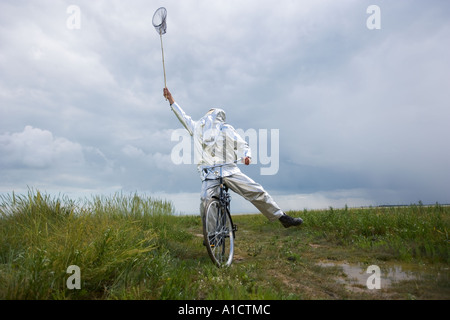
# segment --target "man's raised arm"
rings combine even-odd
[[[172,95],[168,89],[164,87],[163,92],[164,96],[169,102],[172,110],[180,121],[190,134],[192,136],[194,131],[195,123],[190,116],[187,115],[184,111],[175,101]]]

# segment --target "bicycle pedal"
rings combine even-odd
[[[232,231],[234,232],[238,231],[237,225],[233,225]]]
[[[215,246],[216,245],[212,243],[208,244],[210,245],[210,247],[214,248]],[[203,246],[207,246],[206,242],[203,240]]]

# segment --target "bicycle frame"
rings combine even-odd
[[[231,218],[230,209],[231,196],[228,192],[228,187],[224,184],[223,177],[223,167],[237,162],[241,159],[238,159],[231,163],[227,163],[209,166],[202,167],[206,174],[213,173],[219,180],[219,195],[214,197],[218,203],[219,207],[217,224],[214,232],[216,233],[215,237],[223,233],[222,227],[226,225],[226,221],[229,220],[230,226],[229,232],[231,232],[231,250],[230,255],[226,264],[228,267],[231,263],[233,254],[233,243],[235,236],[235,231],[237,231],[236,225],[234,225]],[[215,241],[220,241],[208,247],[207,246],[208,253],[213,261],[218,266],[222,266],[222,262],[219,262],[218,257],[225,254],[224,238],[220,235]],[[208,244],[210,240],[209,239],[210,233],[205,231],[207,227],[204,219],[204,234],[206,243]],[[222,253],[217,257],[215,251],[217,244],[221,249]],[[204,218],[206,219],[208,215],[208,211],[207,211]],[[219,171],[212,171],[218,167]],[[218,234],[216,230],[220,230]]]
[[[223,167],[230,165],[235,164],[242,160],[244,158],[240,158],[238,159],[237,159],[232,162],[220,164],[217,164],[209,166],[202,166],[202,170],[205,170],[205,172],[209,171],[209,172],[214,174],[218,177],[219,181],[219,201],[222,207],[226,208],[229,213],[230,211],[230,207],[231,197],[229,193],[228,192],[228,188],[223,182]],[[219,168],[219,172],[215,171],[212,170],[216,168]]]

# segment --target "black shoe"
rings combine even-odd
[[[304,221],[300,218],[294,218],[285,214],[279,218],[279,220],[284,227],[287,228],[293,226],[298,226],[302,224],[303,222]]]

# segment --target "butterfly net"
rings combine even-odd
[[[158,34],[162,35],[166,33],[167,26],[166,22],[167,14],[167,10],[163,7],[159,7],[161,8],[157,9],[153,16],[152,22]]]

